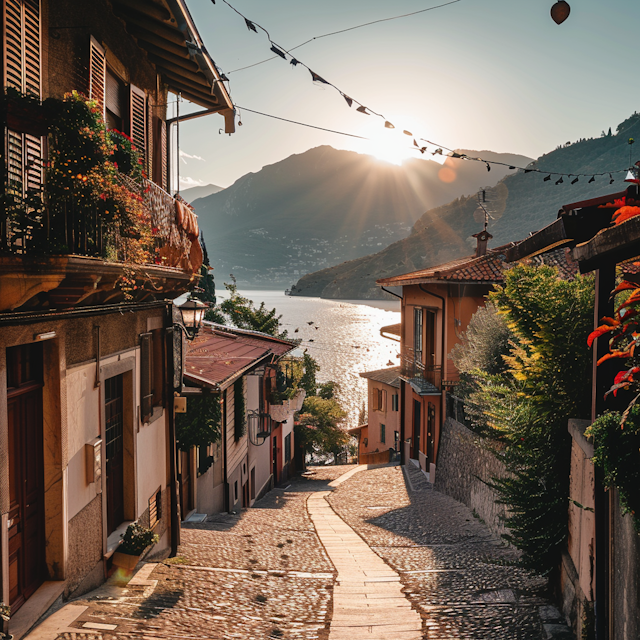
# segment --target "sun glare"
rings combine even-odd
[[[380,160],[396,165],[400,165],[406,160],[417,155],[411,148],[407,138],[399,139],[394,136],[382,136],[376,139],[372,139],[369,143],[369,154]]]

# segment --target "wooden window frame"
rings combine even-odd
[[[149,528],[154,529],[162,519],[162,490],[161,486],[152,494],[148,501],[149,513]]]

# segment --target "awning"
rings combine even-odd
[[[233,103],[214,62],[208,54],[184,0],[110,0],[114,14],[124,22],[126,30],[135,38],[139,46],[146,51],[149,59],[154,65],[164,81],[172,91],[178,92],[186,99],[208,109],[221,112],[225,117],[227,133],[233,132]]]

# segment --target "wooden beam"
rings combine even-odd
[[[214,96],[197,93],[191,90],[187,87],[182,87],[177,83],[172,83],[169,84],[172,90],[180,92],[181,96],[190,101],[205,107],[212,112],[229,108],[225,105],[220,105],[216,102],[214,102],[215,98]]]
[[[170,84],[178,83],[195,91],[205,94],[209,94],[210,86],[205,84],[192,81],[183,76],[182,77],[166,70],[162,74],[166,77]],[[210,97],[217,102],[219,98],[215,95],[210,93]]]
[[[184,76],[197,83],[201,82],[201,80],[206,80],[205,75],[198,75],[199,70],[195,62],[184,60],[182,60],[180,64],[177,60],[167,60],[166,57],[162,57],[148,50],[148,56],[150,61],[157,66],[172,72],[180,76]]]
[[[173,22],[175,25],[175,20],[170,11],[161,5],[143,0],[112,0],[113,4],[118,6],[119,11],[126,15],[132,10],[160,21],[167,22]]]
[[[189,59],[189,53],[187,48],[184,44],[181,46],[158,35],[144,28],[132,24],[127,26],[127,31],[139,41],[146,48],[147,43],[167,52],[172,54],[177,57]]]
[[[163,23],[149,18],[135,12],[127,10],[119,16],[128,24],[132,24],[143,28],[149,30],[162,38],[170,41],[178,45],[185,46],[185,37],[182,32]]]

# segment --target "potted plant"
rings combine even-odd
[[[8,624],[10,617],[11,610],[9,605],[7,605],[0,601],[0,626],[1,636],[7,639],[11,639],[13,636],[9,635],[8,630]]]
[[[116,551],[113,556],[112,564],[129,572],[133,571],[145,550],[150,546],[158,542],[159,536],[153,532],[154,531],[135,522],[129,525]]]

